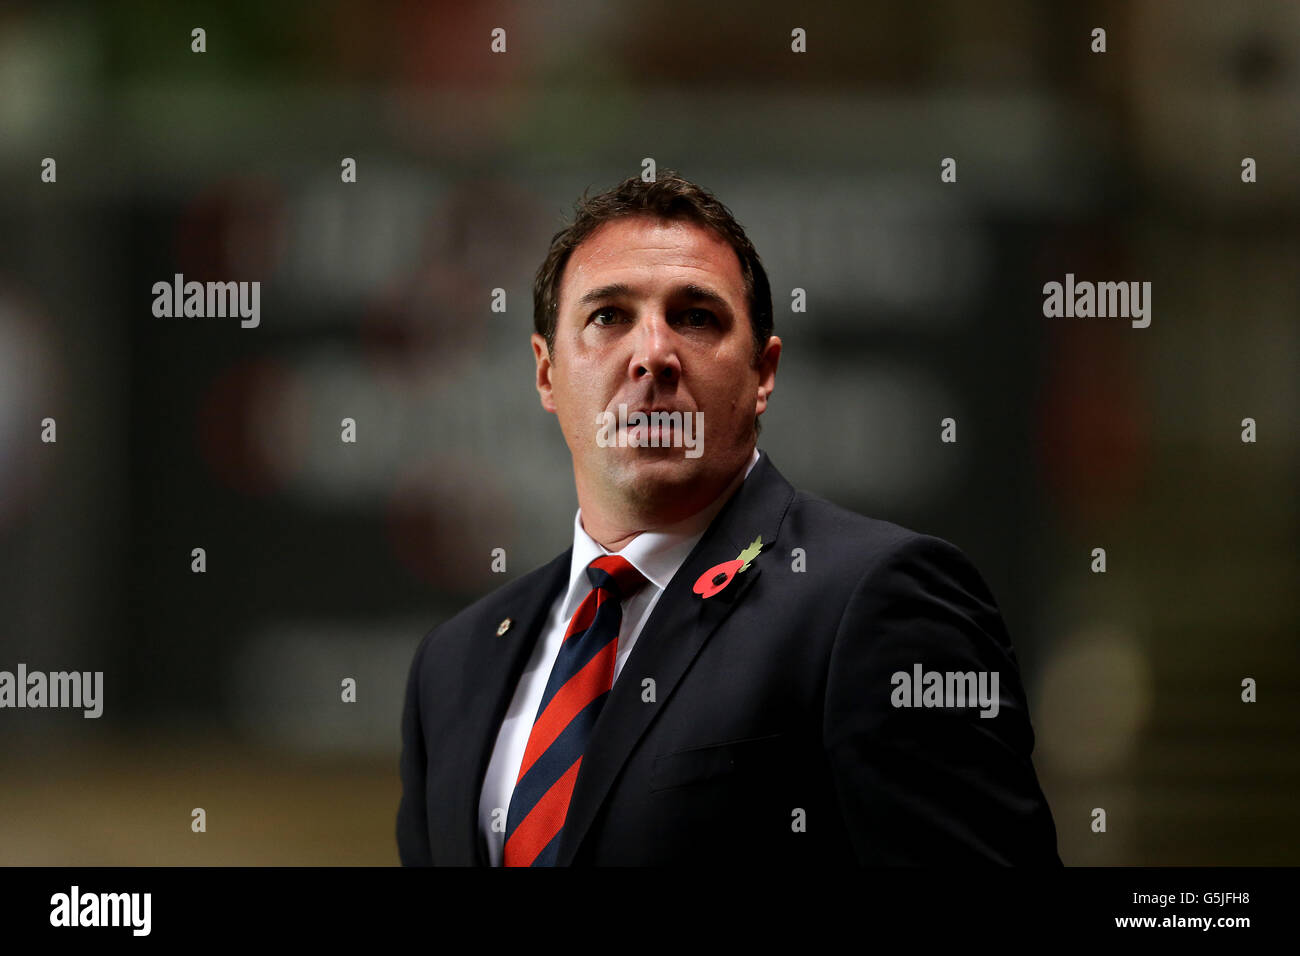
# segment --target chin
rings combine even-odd
[[[680,448],[627,449],[630,454],[615,465],[614,470],[617,483],[640,498],[649,500],[698,483],[706,472],[703,458],[695,459],[686,459]]]

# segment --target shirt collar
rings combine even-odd
[[[660,590],[666,587],[691,551],[701,538],[717,512],[720,503],[716,502],[702,513],[709,518],[702,528],[699,523],[700,515],[693,516],[680,524],[659,530],[643,532],[631,541],[618,553]],[[575,512],[573,546],[568,589],[562,614],[566,618],[571,617],[580,602],[592,588],[585,572],[589,563],[602,555],[614,554],[589,537],[582,525],[580,508]],[[745,470],[746,479],[760,458],[756,447]]]

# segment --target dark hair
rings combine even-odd
[[[758,360],[774,329],[771,291],[766,272],[754,247],[730,211],[707,190],[681,177],[671,170],[665,170],[654,182],[645,182],[637,175],[596,196],[588,197],[587,190],[576,204],[573,222],[553,235],[547,255],[536,275],[533,290],[535,331],[546,339],[548,353],[552,352],[557,322],[559,291],[565,267],[574,249],[601,225],[625,217],[645,215],[668,221],[688,221],[709,229],[732,247],[739,259],[754,342],[754,365]]]

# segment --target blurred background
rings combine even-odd
[[[647,156],[710,189],[736,213],[765,261],[785,352],[759,444],[793,483],[853,509],[952,540],[971,556],[1000,600],[1027,680],[1040,774],[1067,865],[1300,863],[1300,607],[1297,603],[1297,370],[1300,366],[1300,6],[1292,2],[1039,2],[708,5],[691,2],[325,3],[302,4],[6,3],[0,18],[0,669],[104,671],[104,716],[54,709],[0,711],[0,864],[394,864],[399,716],[410,655],[430,627],[568,546],[576,501],[567,449],[533,389],[531,279],[576,198],[638,173]],[[1152,282],[1152,322],[1044,318],[1042,285],[1077,278]],[[154,317],[152,283],[185,280],[260,280],[262,320]],[[942,417],[958,420],[958,443],[939,443]],[[206,808],[208,833],[190,832],[191,808]],[[1240,702],[1244,677],[1259,681],[1258,703]],[[957,183],[939,181],[942,158],[957,159]],[[342,678],[357,679],[357,703],[340,702]],[[1091,832],[1092,807],[1107,809],[1107,833]],[[807,30],[807,54],[789,51],[794,27]],[[57,420],[57,444],[40,441],[42,418]],[[791,313],[792,288],[807,290],[808,312]],[[357,421],[356,444],[339,441],[343,417]],[[1090,572],[1094,547],[1107,549],[1107,573]],[[1258,422],[1258,442],[1241,442],[1242,418]],[[1093,27],[1107,30],[1107,52],[1091,53]],[[1242,158],[1256,159],[1258,182],[1242,183]],[[490,52],[493,28],[506,29],[506,53]],[[356,159],[356,183],[340,182],[343,158]],[[507,574],[490,571],[496,547],[508,552]],[[57,182],[41,182],[43,158],[57,160]],[[206,549],[207,572],[191,573],[194,547]],[[206,53],[191,52],[193,28],[206,30]],[[507,312],[491,311],[492,289],[506,290]]]

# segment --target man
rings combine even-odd
[[[792,488],[756,445],[758,422],[772,394],[782,345],[773,328],[770,288],[755,250],[727,209],[696,185],[668,174],[651,184],[635,178],[580,204],[573,224],[556,234],[534,286],[536,384],[543,408],[555,414],[572,457],[578,502],[572,546],[548,564],[502,587],[428,633],[415,654],[406,690],[397,841],[405,865],[910,864],[1059,864],[1054,824],[1031,763],[1033,735],[1014,652],[992,595],[962,552],[944,541],[858,515]]]

